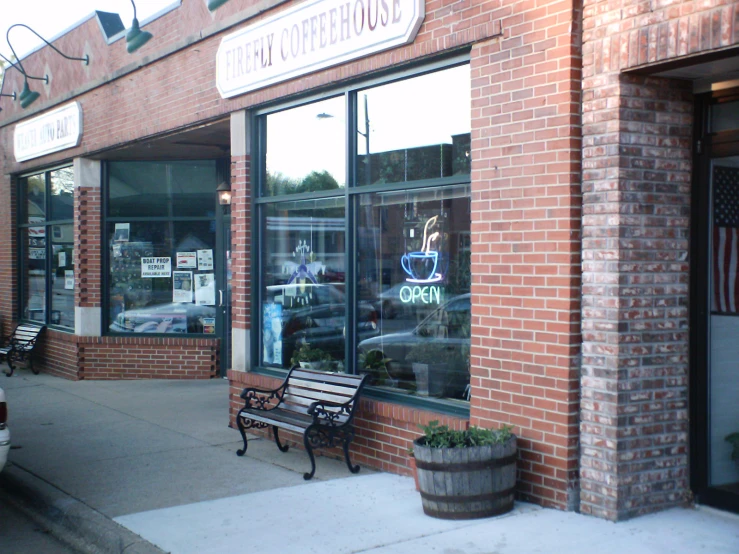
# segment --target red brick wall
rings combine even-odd
[[[584,2],[583,65],[583,179],[584,201],[583,230],[583,310],[581,511],[616,521],[682,503],[689,495],[688,470],[688,257],[691,163],[692,102],[691,83],[624,75],[621,70],[669,60],[739,43],[738,4],[722,2]]]
[[[250,330],[251,288],[251,257],[252,253],[251,214],[250,158],[243,156],[233,156],[231,161],[232,215],[231,223],[232,243],[232,262],[231,300],[232,326],[236,329]]]
[[[47,373],[68,379],[75,380],[80,379],[78,367],[78,350],[77,337],[71,334],[53,330],[47,328],[39,342],[34,359],[34,367]]]
[[[505,38],[474,44],[471,55],[472,77],[472,394],[471,423],[483,425],[512,424],[520,439],[520,497],[546,506],[574,509],[578,501],[578,426],[580,274],[580,98],[579,9],[573,2],[555,2],[540,6],[530,3],[507,4],[511,12],[503,21]]]
[[[102,269],[102,255],[103,251],[101,221],[101,189],[97,187],[76,187],[75,192],[75,218],[74,222],[75,236],[75,306],[84,307],[101,307],[102,295],[101,285]]]

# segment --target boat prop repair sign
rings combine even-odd
[[[411,42],[415,37],[425,17],[425,0],[309,0],[233,33],[223,38],[217,53],[216,70],[216,85],[222,98],[228,98]]]

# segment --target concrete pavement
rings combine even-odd
[[[10,498],[57,526],[56,532],[77,534],[79,547],[91,552],[155,553],[228,552],[257,548],[261,552],[410,554],[420,552],[455,554],[547,552],[598,550],[605,553],[734,553],[739,551],[739,517],[709,510],[677,509],[616,524],[577,514],[544,509],[518,502],[513,513],[497,518],[463,522],[440,521],[424,515],[411,479],[364,469],[357,475],[351,475],[342,461],[318,457],[316,477],[308,484],[301,478],[309,463],[304,452],[294,449],[281,454],[272,441],[254,437],[244,458],[234,455],[241,441],[238,432],[227,427],[228,384],[224,381],[158,381],[70,382],[21,370],[1,383],[8,397],[13,444],[21,447],[10,451],[10,466],[0,476],[0,500]]]

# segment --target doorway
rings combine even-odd
[[[691,484],[698,502],[739,512],[739,91],[729,92],[708,94],[698,102],[697,123],[702,131],[699,135],[693,212],[693,251],[691,311],[691,432]]]

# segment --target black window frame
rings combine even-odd
[[[143,163],[148,162],[166,164],[181,162],[215,162],[215,179],[216,183],[225,176],[225,170],[223,160],[213,158],[193,159],[185,159],[141,159],[107,160],[102,163],[101,226],[101,256],[102,260],[101,271],[101,332],[102,336],[139,338],[198,338],[215,339],[218,335],[203,333],[173,333],[121,332],[111,331],[109,318],[111,302],[110,285],[111,285],[110,272],[111,263],[110,248],[111,233],[108,228],[116,223],[138,223],[145,222],[156,223],[167,222],[171,223],[196,222],[204,221],[211,222],[217,227],[219,223],[219,214],[216,208],[216,190],[213,188],[213,196],[214,208],[212,216],[146,216],[142,217],[124,216],[109,216],[110,194],[110,163]],[[217,243],[214,247],[215,256]]]
[[[363,185],[357,185],[357,142],[363,136],[358,124],[358,98],[362,90],[469,64],[469,53],[466,49],[429,64],[415,66],[400,72],[390,72],[372,79],[358,80],[340,88],[334,88],[287,102],[271,105],[255,110],[250,114],[253,150],[251,184],[252,195],[251,218],[251,235],[254,239],[251,249],[251,301],[250,360],[261,361],[262,312],[260,308],[263,296],[261,282],[263,270],[262,256],[255,253],[264,252],[264,205],[344,196],[346,220],[345,260],[357,260],[357,208],[360,195],[399,190],[410,191],[453,185],[471,185],[472,173],[425,180]],[[274,113],[342,95],[345,97],[346,161],[346,186],[337,190],[263,196],[262,187],[266,180],[266,116]],[[364,392],[368,397],[464,418],[470,416],[470,403],[436,398],[416,396],[367,386]],[[345,366],[347,373],[355,374],[357,363],[356,340],[356,308],[358,300],[354,263],[346,263],[346,308],[345,321],[350,322],[346,325],[345,352]],[[288,369],[268,367],[253,363],[251,370],[256,373],[284,379]]]
[[[18,245],[17,271],[18,279],[18,293],[17,308],[19,316],[19,321],[45,325],[50,328],[68,333],[74,333],[76,324],[76,310],[72,310],[74,323],[71,327],[52,322],[52,259],[53,255],[52,240],[53,227],[64,225],[74,225],[74,188],[73,192],[73,218],[53,220],[48,218],[52,211],[51,184],[51,174],[62,169],[71,169],[74,179],[74,164],[69,161],[46,169],[25,173],[19,176],[16,183],[18,220],[16,225]],[[34,320],[25,317],[26,289],[24,275],[27,270],[24,263],[29,250],[28,240],[23,240],[23,230],[35,227],[45,227],[45,260],[44,321]],[[44,215],[45,219],[43,223],[28,221],[27,204],[27,189],[26,184],[29,178],[43,175],[44,183]],[[77,263],[76,259],[72,262]]]

